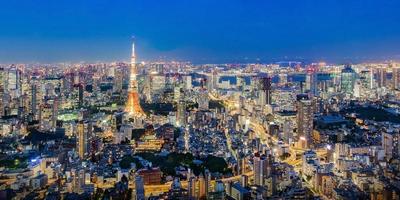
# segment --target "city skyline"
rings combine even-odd
[[[138,61],[172,60],[187,61],[195,63],[233,63],[268,62],[286,60],[301,60],[343,62],[351,62],[395,60],[400,59],[400,52],[396,46],[400,41],[400,29],[397,25],[400,16],[395,9],[400,6],[398,1],[355,1],[340,3],[331,2],[293,1],[282,2],[258,1],[251,2],[235,1],[223,1],[215,2],[209,1],[180,3],[176,1],[161,2],[121,1],[115,4],[104,1],[96,2],[63,1],[55,3],[44,1],[40,3],[27,0],[20,2],[4,2],[0,9],[0,26],[4,28],[0,33],[0,60],[4,63],[30,63],[34,62],[47,63],[66,62],[127,61],[130,54],[130,46],[126,45],[133,34],[137,37]]]
[[[400,41],[399,12],[400,2],[392,1],[354,0],[345,2],[312,0],[275,2],[266,0],[170,1],[165,2],[145,1],[70,0],[44,1],[21,0],[0,3],[0,118],[0,199],[137,200],[265,200],[269,199],[306,200],[400,199],[400,53],[397,47]]]

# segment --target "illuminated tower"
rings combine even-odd
[[[133,41],[132,46],[132,51],[130,67],[130,78],[128,92],[128,98],[125,109],[126,112],[133,116],[144,116],[144,112],[141,107],[140,105],[138,91],[137,78],[136,80],[137,72],[136,60],[135,51],[135,45]]]

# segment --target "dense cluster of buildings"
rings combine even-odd
[[[0,65],[0,199],[20,199],[26,197],[37,197],[45,199],[71,198],[138,199],[365,199],[400,199],[400,119],[399,115],[400,103],[400,66],[395,62],[348,65],[329,65],[325,63],[315,63],[283,62],[275,64],[243,64],[195,65],[183,62],[169,62],[137,63],[133,50],[130,64],[122,63],[31,65]]]

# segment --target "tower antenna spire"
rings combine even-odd
[[[135,38],[136,37],[132,36],[132,50],[131,54],[130,73],[130,78],[128,92],[128,99],[126,104],[125,111],[132,115],[137,116],[142,116],[144,115],[144,111],[142,109],[140,105],[138,91],[138,87],[136,77],[137,76],[135,46]]]

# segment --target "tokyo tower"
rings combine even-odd
[[[133,116],[137,116],[138,117],[146,115],[140,105],[140,102],[138,92],[138,86],[136,77],[137,75],[136,57],[135,54],[135,43],[133,40],[132,47],[132,51],[130,67],[130,76],[128,92],[128,97],[125,109],[126,110],[124,111]]]

